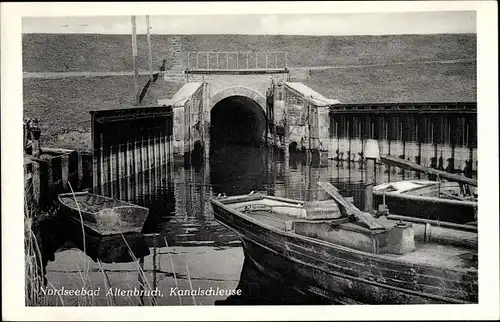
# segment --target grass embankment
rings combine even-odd
[[[310,78],[305,83],[326,97],[335,98],[344,103],[389,102],[476,101],[476,63],[456,63],[454,64],[425,64],[391,65],[379,67],[348,68],[344,69],[312,70]],[[36,117],[40,119],[42,131],[41,146],[90,150],[90,110],[134,107],[133,78],[129,76],[105,77],[50,79],[24,79],[24,116]],[[168,83],[161,78],[151,87],[144,104],[156,102],[159,98],[171,97],[182,86],[177,83]],[[145,84],[147,77],[141,77],[140,84]]]
[[[42,132],[41,139],[41,145],[61,148],[91,150],[91,125],[89,111],[94,110],[127,108],[134,107],[134,91],[133,76],[113,76],[111,77],[94,77],[51,79],[23,79],[24,117],[35,117],[39,119]],[[168,83],[160,79],[152,87],[145,99],[144,105],[155,103],[155,98],[170,98],[179,88],[180,84]],[[138,83],[142,85],[146,83],[147,77],[142,75]]]
[[[443,64],[434,63],[430,64],[413,64],[341,69],[311,70],[309,79],[304,83],[325,96],[336,99],[343,103],[407,102],[443,102],[466,101],[476,101],[476,63],[463,63]]]
[[[368,64],[388,64],[384,66],[319,70],[312,70],[310,78],[305,83],[324,95],[348,103],[365,102],[476,101],[476,63],[430,64],[417,63],[403,64],[399,62],[416,62],[463,59],[475,60],[476,54],[476,34],[453,35],[442,35],[343,36],[321,36],[219,35],[183,35],[182,51],[288,51],[289,67],[312,66],[330,66]],[[29,117],[38,117],[41,122],[42,133],[41,142],[43,146],[90,150],[90,110],[134,107],[134,95],[133,78],[129,76],[98,77],[53,79],[24,79],[24,116]],[[121,35],[55,34],[24,34],[23,39],[23,72],[51,72],[80,71],[85,72],[132,71],[130,36]],[[180,84],[167,83],[160,79],[151,87],[144,104],[155,103],[158,98],[170,97],[180,88]],[[158,67],[167,56],[167,35],[152,35],[154,66]],[[139,69],[148,69],[146,37],[141,34],[138,38]],[[142,87],[148,78],[141,75],[139,82]]]
[[[331,66],[355,64],[374,64],[413,61],[426,61],[468,59],[476,59],[476,34],[446,34],[444,35],[398,35],[376,36],[304,36],[282,35],[182,35],[182,51],[232,51],[287,52],[289,67],[320,66]],[[86,72],[121,71],[132,71],[131,40],[130,35],[64,34],[23,34],[23,72],[55,72],[82,71]],[[153,66],[158,67],[167,56],[167,40],[170,35],[152,35]],[[139,35],[137,44],[138,48],[138,69],[148,70],[147,44],[145,35]]]

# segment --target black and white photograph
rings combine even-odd
[[[168,307],[181,307],[175,318],[186,319],[190,314],[213,319],[198,307],[215,307],[214,313],[243,309],[229,318],[337,318],[336,311],[349,320],[366,311],[366,318],[377,318],[382,306],[396,310],[393,319],[432,318],[498,318],[498,76],[495,2],[481,1],[346,3],[322,2],[223,3],[75,4],[52,4],[37,10],[19,5],[14,19],[6,15],[17,7],[2,5],[2,205],[2,250],[17,261],[3,261],[3,283],[16,270],[15,298],[21,300],[9,319],[13,320],[25,310],[30,319],[88,319],[78,311],[98,307],[115,308],[104,318],[141,319],[165,318]],[[37,309],[65,310],[55,316],[30,313]],[[147,315],[156,305],[165,308],[162,314]],[[258,313],[258,309],[274,308],[273,314]],[[103,314],[88,310],[95,319],[104,319]],[[21,244],[10,249],[11,237]],[[137,313],[124,314],[131,306]],[[5,57],[16,49],[10,61]]]

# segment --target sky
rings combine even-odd
[[[455,33],[476,33],[476,11],[435,11],[433,12],[412,12],[366,13],[288,14],[191,15],[150,16],[151,34],[275,34],[298,35],[376,35],[399,34],[432,34]],[[86,33],[109,34],[131,34],[131,16],[79,16],[77,17],[24,17],[22,23],[23,33]],[[145,16],[137,16],[137,33],[143,35],[146,31]]]

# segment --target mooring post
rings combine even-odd
[[[81,151],[77,151],[77,183],[78,187],[80,187],[82,186],[83,178],[83,159]],[[94,181],[94,186],[96,186],[95,183]],[[97,178],[97,175],[93,175],[96,176]]]
[[[138,76],[139,78],[138,69],[138,61],[137,46],[136,25],[136,17],[132,15],[131,19],[132,31],[132,44],[133,60],[134,82],[134,86],[135,102],[136,106],[140,106],[140,91],[138,83]]]
[[[204,136],[204,161],[208,164],[209,160],[210,148],[210,109],[209,111],[210,104],[209,99],[210,101],[209,84],[206,82],[204,82],[204,94],[203,101],[204,99],[203,106],[204,111],[203,109]]]
[[[373,139],[367,139],[365,145],[365,155],[366,161],[365,180],[364,203],[364,210],[368,212],[372,211],[373,207],[373,187],[375,180],[375,168],[376,160],[379,159],[379,152],[378,141]]]
[[[284,121],[284,148],[285,156],[286,160],[285,163],[288,164],[288,160],[290,156],[289,145],[289,134],[288,115],[288,108],[286,100],[284,103],[283,117]]]
[[[32,168],[33,174],[32,178],[33,192],[34,203],[37,210],[40,206],[41,188],[41,166],[40,162],[36,161],[32,163]],[[40,156],[40,145],[39,141],[41,132],[38,127],[31,131],[32,137],[32,153],[33,157],[38,159]],[[48,189],[51,189],[50,185]],[[49,167],[50,169],[50,164]]]
[[[62,154],[60,158],[61,160],[61,176],[62,186],[65,192],[66,190],[69,189],[68,181],[69,183],[69,154]]]
[[[151,27],[150,26],[150,19],[149,15],[146,15],[146,22],[147,36],[148,52],[149,72],[150,81],[152,82],[153,80],[153,65],[152,47],[150,31]]]

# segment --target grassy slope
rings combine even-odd
[[[215,51],[232,50],[289,51],[290,66],[338,65],[353,64],[358,56],[360,63],[387,63],[405,61],[472,59],[476,57],[475,35],[435,35],[413,36],[353,37],[260,36],[245,36],[224,35],[220,36],[185,36],[185,51],[208,50]],[[476,101],[476,63],[456,63],[452,64],[414,64],[342,69],[312,70],[310,78],[305,83],[324,95],[346,103],[367,102],[438,101]],[[114,108],[124,108],[133,106],[133,79],[129,76],[53,79],[24,79],[24,116],[39,117],[42,128],[42,145],[49,146],[90,149],[90,110]],[[130,36],[90,35],[23,35],[23,55],[24,71],[35,72],[80,71],[118,71],[131,70]],[[145,99],[147,104],[155,102],[157,98],[170,97],[180,88],[179,84],[167,83],[160,79],[151,89]],[[155,66],[159,66],[160,62],[166,55],[166,36],[153,36]],[[144,37],[139,37],[139,67],[147,70],[146,42]],[[141,77],[140,84],[145,84],[147,78]]]
[[[183,51],[238,51],[287,52],[290,67],[383,63],[410,61],[470,59],[476,58],[476,36],[471,34],[439,35],[343,36],[325,36],[321,37],[307,36],[234,35],[183,35]],[[24,34],[23,39],[23,71],[29,72],[86,71],[119,71],[132,70],[132,62],[131,37],[126,35],[66,34]],[[167,35],[152,35],[154,66],[160,66],[162,59],[167,58]],[[140,69],[148,69],[146,36],[140,35],[138,39],[138,63]]]
[[[134,97],[133,76],[113,76],[108,77],[71,78],[61,79],[24,79],[23,84],[24,113],[25,117],[36,117],[40,119],[42,132],[41,142],[43,146],[52,146],[64,148],[90,149],[90,116],[89,111],[94,110],[126,108],[134,106]],[[158,96],[171,97],[180,86],[162,81],[153,86]],[[141,77],[140,83],[145,84],[147,77]],[[150,98],[148,103],[153,103]]]
[[[476,63],[455,63],[453,64],[428,64],[394,65],[379,67],[372,67],[341,69],[311,70],[310,80],[303,82],[325,96],[336,99],[344,103],[397,102],[425,102],[464,101],[476,101]]]

